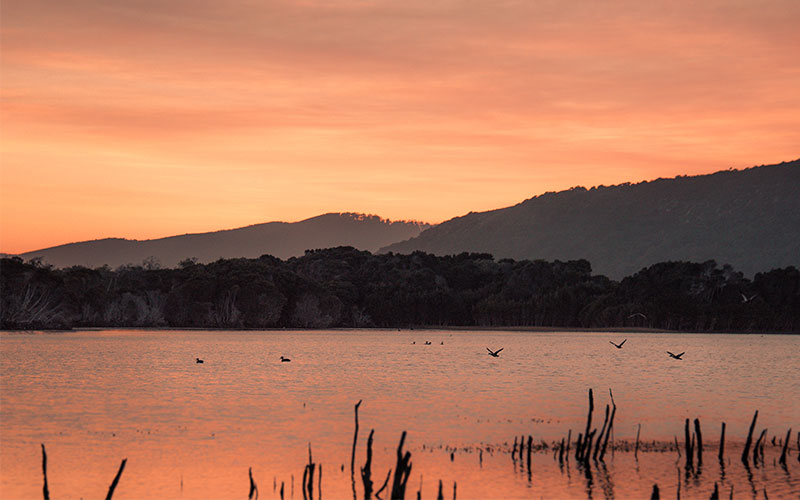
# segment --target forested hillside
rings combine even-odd
[[[223,328],[282,328],[461,326],[644,327],[691,331],[800,331],[800,272],[792,267],[757,273],[751,281],[729,266],[720,266],[715,263],[666,262],[653,265],[618,282],[592,273],[589,261],[582,260],[563,262],[495,260],[488,254],[463,254],[441,257],[419,252],[409,255],[375,254],[346,247],[306,252],[304,256],[284,261],[267,255],[256,259],[219,260],[208,264],[185,262],[178,269],[149,269],[139,266],[91,269],[80,267],[54,269],[38,262],[24,263],[19,257],[0,259],[0,296],[2,300],[2,329],[145,326]]]
[[[722,264],[730,264],[747,276],[766,269],[800,265],[800,160],[777,165],[757,167],[739,171],[722,171],[714,174],[587,189],[581,188],[538,196],[511,207],[482,213],[473,213],[444,222],[407,241],[390,245],[381,250],[405,253],[419,250],[440,255],[456,254],[462,252],[487,252],[499,258],[561,260],[586,259],[592,262],[596,272],[618,279],[659,262],[681,260],[701,262],[712,259]]]

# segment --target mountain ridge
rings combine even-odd
[[[382,246],[417,234],[431,225],[417,221],[393,221],[374,215],[350,212],[324,214],[295,222],[284,222],[278,221],[255,224],[237,228],[200,233],[188,233],[160,238],[141,240],[118,238],[105,238],[64,244],[19,254],[25,260],[40,258],[43,262],[58,267],[80,265],[88,267],[116,266],[141,263],[146,259],[155,258],[151,263],[173,268],[185,259],[195,259],[199,262],[209,262],[220,258],[255,257],[267,254],[284,259],[302,255],[308,249],[348,245],[365,250],[375,251]]]
[[[544,193],[511,206],[484,212],[474,212],[445,221],[413,238],[381,248],[379,252],[409,253],[418,250],[440,255],[468,252],[490,253],[497,258],[558,260],[588,259],[596,272],[618,279],[657,262],[676,260],[704,261],[711,259],[730,264],[748,274],[766,269],[800,264],[800,159],[775,165],[763,165],[740,170],[731,169],[703,175],[683,176],[592,188],[576,187],[564,191]]]

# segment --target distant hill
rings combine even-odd
[[[586,259],[591,262],[594,272],[618,279],[655,263],[674,260],[702,261],[714,259],[721,264],[730,264],[747,275],[779,267],[800,265],[800,160],[780,164],[719,172],[708,175],[681,177],[607,187],[579,188],[537,196],[511,207],[457,217],[429,229],[412,239],[383,247],[380,252],[407,253],[420,250],[439,255],[455,254],[466,251],[492,253],[496,258],[561,260]]]
[[[293,223],[273,222],[253,225],[241,228],[206,233],[190,234],[143,241],[112,238],[67,244],[20,254],[23,259],[27,260],[39,257],[46,263],[59,267],[78,265],[93,267],[108,265],[113,268],[128,264],[139,264],[153,256],[162,267],[174,267],[181,261],[188,258],[195,258],[202,264],[222,258],[255,257],[267,254],[283,259],[303,255],[305,250],[341,246],[352,246],[359,249],[373,251],[388,244],[415,236],[431,225],[425,223],[402,221],[388,221],[377,216],[351,213],[330,213]]]

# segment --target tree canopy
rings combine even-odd
[[[35,329],[85,327],[314,328],[351,327],[517,327],[524,326],[590,328],[642,327],[690,331],[800,331],[800,273],[794,266],[758,273],[751,281],[728,265],[719,265],[715,262],[661,262],[618,281],[593,273],[589,261],[496,260],[485,252],[438,256],[418,251],[410,254],[375,254],[346,247],[306,251],[304,256],[283,260],[267,255],[254,259],[222,259],[205,265],[188,259],[172,270],[150,265],[90,269],[81,266],[59,269],[14,257],[0,260],[0,291],[3,329]]]

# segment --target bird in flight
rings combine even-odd
[[[642,318],[645,320],[647,320],[647,316],[642,313],[637,312],[628,316],[629,319],[637,316]]]
[[[281,356],[280,359],[281,362],[290,362],[291,360],[292,359],[286,358],[283,356]]]
[[[612,341],[608,341],[613,345],[618,349],[622,349],[623,346],[627,339],[624,339],[620,344],[616,344]]]
[[[671,358],[677,359],[679,360],[683,359],[681,357],[686,353],[684,352],[680,353],[676,355],[668,351],[667,352]]]
[[[743,303],[747,303],[753,300],[757,295],[758,294],[754,294],[750,296],[749,297],[742,293],[741,292],[742,302]]]
[[[487,347],[487,351],[488,351],[490,356],[495,357],[499,357],[499,353],[505,348],[500,348],[499,350],[495,351],[493,351]]]

